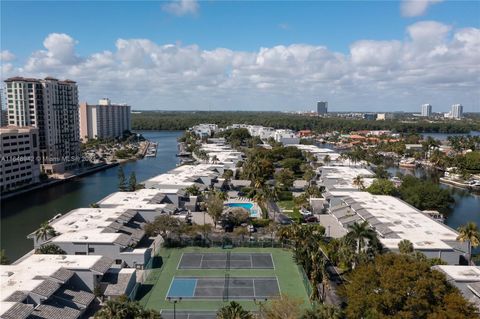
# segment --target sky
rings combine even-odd
[[[431,103],[435,112],[449,111],[451,104],[462,103],[465,112],[480,112],[480,1],[430,0],[374,1],[224,1],[216,0],[134,1],[15,1],[1,0],[0,80],[15,76],[68,78],[78,82],[80,100],[95,103],[99,98],[108,97],[114,102],[127,103],[137,110],[255,110],[302,111],[315,109],[316,101],[329,101],[329,111],[420,111],[420,104]]]

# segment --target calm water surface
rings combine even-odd
[[[7,256],[11,261],[20,257],[33,248],[32,241],[25,237],[37,229],[40,224],[59,213],[63,214],[75,208],[86,207],[117,190],[118,181],[117,176],[118,166],[69,182],[44,189],[35,191],[2,201],[1,206],[1,239],[0,243],[1,249],[5,249]],[[141,132],[145,138],[158,143],[157,158],[147,158],[122,164],[127,180],[132,170],[136,173],[137,181],[142,181],[174,168],[178,162],[176,155],[177,149],[176,139],[183,133],[179,131],[157,131],[153,132]]]

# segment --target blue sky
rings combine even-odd
[[[465,65],[465,54],[479,48],[476,40],[480,23],[480,1],[436,1],[425,5],[395,1],[314,1],[302,2],[280,1],[190,1],[179,2],[137,1],[81,1],[77,2],[57,1],[1,1],[1,50],[11,54],[2,54],[2,78],[12,74],[40,76],[47,74],[78,79],[82,98],[92,100],[108,94],[113,100],[122,99],[138,108],[172,109],[177,107],[184,109],[226,108],[299,110],[313,108],[314,100],[328,98],[340,110],[370,107],[382,110],[387,102],[394,109],[416,110],[419,104],[430,101],[438,111],[447,109],[450,102],[464,103],[467,110],[479,111],[479,94],[472,91],[479,81],[474,76],[464,83],[443,80],[451,73],[439,74],[438,62],[446,63],[455,69],[474,67],[477,61],[475,56]],[[133,77],[143,76],[156,78],[167,87],[165,92],[153,86],[151,91],[134,92],[132,83],[121,85],[117,81],[126,81],[122,74]],[[432,61],[432,70],[418,57],[446,47],[439,61]],[[411,76],[418,70],[419,64],[435,75],[435,79],[416,79]],[[106,81],[99,86],[102,77],[88,69],[100,58]],[[427,37],[439,40],[429,46],[423,46],[422,30],[427,30]],[[469,42],[457,41],[456,34],[464,35],[468,29]],[[413,65],[406,70],[399,71],[398,60],[404,65]],[[420,26],[414,35],[409,31],[411,26]],[[444,90],[445,96],[438,97],[435,90]],[[410,77],[415,88],[410,90],[407,84]],[[355,57],[351,48],[360,44]],[[174,53],[165,45],[173,44],[176,48]],[[307,81],[298,81],[299,77],[312,77]],[[463,53],[458,50],[459,43],[465,46]],[[395,50],[405,52],[400,56],[394,56]],[[285,76],[291,76],[291,86],[285,80]],[[44,42],[48,38],[51,45],[47,49]],[[120,49],[118,39],[126,40]],[[181,63],[180,58],[196,62]],[[137,85],[146,86],[145,81],[137,81]],[[304,73],[296,72],[300,67],[305,67]],[[418,90],[417,80],[425,89]],[[391,74],[392,80],[386,79],[384,74]],[[375,56],[383,51],[387,56]],[[286,95],[285,87],[293,91]],[[414,46],[416,34],[420,37]],[[228,55],[219,49],[228,49]],[[304,55],[315,58],[305,60]],[[405,79],[395,85],[399,78]]]

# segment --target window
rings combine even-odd
[[[75,255],[86,255],[86,252],[75,252]]]
[[[122,260],[120,259],[116,259],[115,262],[115,264],[119,265],[122,264]]]
[[[94,253],[95,252],[95,248],[89,247],[88,250],[89,253]]]

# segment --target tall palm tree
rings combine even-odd
[[[409,240],[405,239],[403,240],[401,240],[398,244],[399,252],[402,254],[409,254],[413,253],[414,249],[413,245]]]
[[[353,185],[357,187],[357,188],[361,190],[365,188],[364,181],[363,182],[363,177],[359,175],[357,176],[353,179]]]
[[[375,231],[370,227],[367,221],[365,221],[360,224],[356,222],[348,226],[349,231],[347,235],[356,241],[356,253],[359,254],[366,245],[366,241],[372,241],[376,235]]]
[[[219,160],[217,156],[215,155],[213,155],[210,159],[210,160],[212,164],[216,164]]]
[[[37,241],[41,239],[41,240],[45,241],[52,237],[53,237],[57,234],[53,227],[47,222],[43,222],[40,227],[35,233],[35,236]]]
[[[338,319],[343,318],[343,316],[342,311],[334,306],[322,304],[314,304],[313,308],[311,309],[306,310],[302,316],[301,319]]]
[[[236,302],[231,300],[230,304],[227,305],[218,310],[216,317],[218,319],[253,319],[253,314],[248,311],[244,310],[242,306]]]
[[[472,254],[472,247],[476,247],[480,245],[480,233],[477,226],[474,222],[470,222],[465,225],[458,228],[459,234],[460,235],[456,239],[462,242],[468,242],[468,251],[469,255],[468,262],[469,260],[469,265],[471,264]]]

